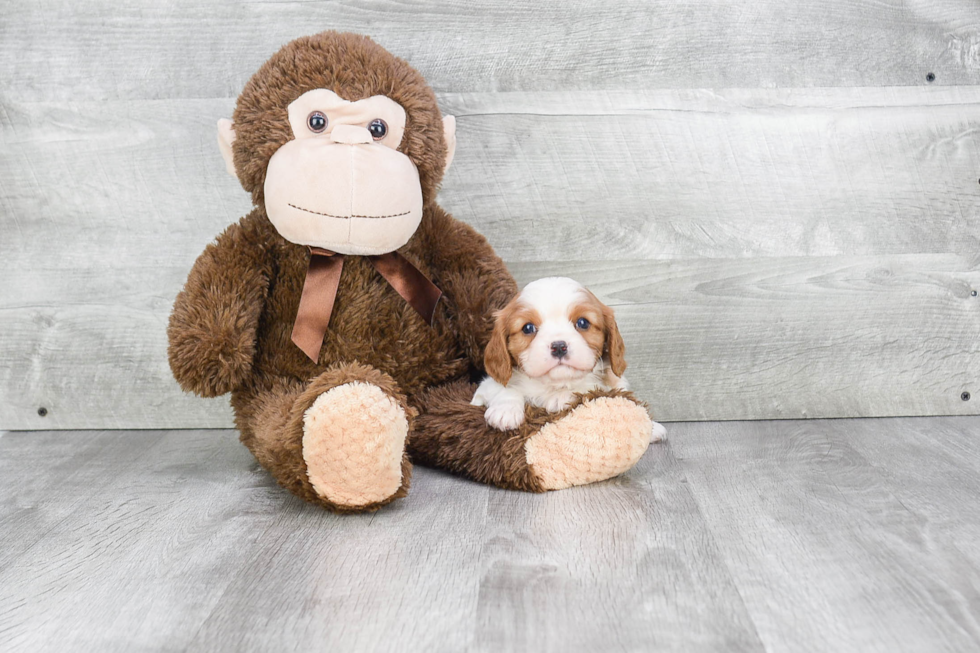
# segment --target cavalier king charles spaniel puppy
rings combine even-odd
[[[500,430],[516,429],[525,420],[525,404],[544,408],[549,412],[558,412],[566,408],[576,396],[594,390],[629,389],[623,374],[626,368],[624,343],[616,323],[613,310],[598,300],[594,294],[574,280],[563,277],[549,277],[529,283],[506,307],[495,314],[495,325],[485,352],[485,367],[489,376],[479,385],[471,404],[486,407],[485,418],[489,425]],[[659,441],[667,431],[655,421],[651,441]]]

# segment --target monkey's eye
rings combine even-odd
[[[586,330],[592,325],[586,318],[582,317],[576,321],[576,327],[581,330]]]
[[[530,335],[534,334],[537,330],[536,326],[532,323],[526,323],[522,328],[522,332],[526,335]]]
[[[377,141],[382,139],[387,135],[388,127],[385,121],[379,118],[374,120],[368,125],[368,129],[374,140]]]
[[[308,116],[307,123],[310,130],[315,133],[321,133],[327,128],[327,118],[321,111],[314,111]]]

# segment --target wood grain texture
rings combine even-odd
[[[683,420],[946,414],[976,414],[978,402],[960,400],[964,390],[980,397],[976,371],[980,365],[980,301],[970,293],[980,286],[980,269],[960,256],[928,254],[886,257],[824,257],[511,264],[520,283],[551,274],[577,277],[615,308],[627,346],[628,378],[639,396],[649,401],[658,420]],[[117,275],[79,275],[72,299],[80,307],[48,308],[24,303],[6,310],[8,365],[0,370],[0,382],[7,389],[0,410],[2,425],[29,428],[107,425],[122,428],[152,424],[174,428],[231,426],[226,399],[200,400],[182,394],[172,379],[165,359],[165,323],[171,293],[182,283],[183,269],[116,271],[130,284],[125,307],[98,306],[98,301],[118,291]],[[31,274],[31,280],[57,285],[61,273]],[[14,348],[31,342],[26,355]],[[45,418],[37,415],[39,405],[48,408]]]
[[[0,441],[0,619],[0,649],[11,652],[172,650],[543,651],[965,651],[980,648],[980,556],[976,551],[980,460],[980,417],[668,424],[668,442],[654,445],[625,476],[592,486],[539,495],[500,491],[427,469],[417,469],[410,497],[372,515],[335,516],[303,503],[277,488],[229,431],[5,433]],[[79,453],[73,470],[66,465],[73,450]]]
[[[443,96],[443,110],[459,116],[458,153],[441,195],[446,209],[475,223],[507,261],[702,257],[813,256],[947,252],[973,255],[980,247],[980,138],[980,86],[951,89],[708,90],[572,94],[496,94]]]
[[[409,497],[378,513],[352,516],[331,515],[314,506],[297,504],[280,513],[274,524],[264,530],[243,559],[244,565],[188,646],[187,651],[266,650],[463,651],[474,645],[473,617],[480,588],[479,559],[486,524],[489,488],[428,470],[416,470]]]
[[[26,483],[38,475],[51,487],[18,492],[32,512],[47,516],[35,526],[2,531],[3,549],[15,545],[18,553],[0,569],[0,646],[4,651],[59,650],[183,650],[244,562],[239,556],[289,504],[296,508],[299,501],[278,490],[229,431],[149,432],[103,434],[100,456],[76,460],[76,472],[65,484],[60,470],[38,459],[65,435],[15,434],[3,438],[2,457],[10,472],[3,484]],[[83,487],[80,479],[97,476],[103,480]],[[76,441],[89,435],[74,433]],[[17,546],[26,538],[29,547]]]
[[[594,651],[596,645],[617,650],[763,650],[695,504],[671,470],[676,464],[660,446],[626,477],[585,492],[577,490],[540,496],[495,490],[430,470],[419,469],[409,498],[373,515],[335,516],[286,496],[250,463],[230,432],[172,431],[161,442],[124,431],[112,435],[122,447],[140,442],[143,454],[106,451],[96,466],[114,466],[118,475],[51,528],[26,532],[38,542],[0,571],[0,645],[5,651],[86,650],[190,650],[427,651],[499,650]],[[30,473],[54,485],[60,472],[54,467],[21,465],[71,435],[17,433],[0,440],[0,462],[10,470],[11,485]],[[42,509],[61,501],[55,486],[22,491],[26,500]],[[78,469],[84,475],[94,460],[81,460]],[[0,530],[0,545],[14,533]]]
[[[0,457],[0,523],[8,539],[0,551],[0,570],[6,568],[11,561],[35,545],[48,532],[73,512],[85,500],[104,490],[114,477],[112,473],[118,465],[116,458],[129,458],[135,461],[147,448],[147,437],[136,436],[125,442],[118,442],[118,436],[102,432],[88,432],[67,437],[61,434],[44,433],[12,445],[30,443],[30,448],[23,447],[16,449],[17,454]],[[60,496],[60,500],[41,505],[36,501],[43,495]],[[24,470],[41,470],[47,473],[24,476]]]
[[[971,293],[980,286],[980,271],[974,261],[951,255],[917,255],[893,257],[848,257],[720,260],[716,259],[606,263],[592,262],[512,265],[519,282],[556,274],[577,277],[614,308],[627,346],[628,377],[640,396],[649,402],[655,417],[666,421],[739,419],[950,414],[977,414],[978,402],[961,400],[964,390],[977,396],[980,359],[980,301]]]
[[[980,598],[980,549],[975,545],[980,539],[980,504],[975,500],[980,494],[980,440],[974,420],[961,417],[946,417],[923,423],[913,422],[909,428],[888,428],[888,438],[880,437],[874,423],[857,423],[843,434],[852,448],[870,462],[882,478],[892,487],[896,497],[922,527],[922,537],[914,543],[923,554],[930,556],[930,565],[939,577],[954,579],[947,592],[940,594],[948,618],[956,624],[950,627],[962,641],[980,637],[980,612],[976,609]]]
[[[326,29],[348,30],[369,34],[394,53],[411,60],[439,91],[512,91],[653,88],[792,87],[923,85],[930,71],[939,85],[980,83],[980,17],[972,0],[839,0],[828,3],[787,3],[774,0],[735,4],[718,0],[630,0],[617,3],[463,0],[318,3],[281,1],[204,3],[182,0],[66,3],[62,0],[44,0],[7,6],[0,27],[0,94],[27,100],[96,100],[235,97],[246,80],[273,51],[292,38]]]
[[[979,124],[980,86],[950,89],[864,89],[685,91],[561,94],[473,94],[439,96],[444,112],[458,114],[459,146],[439,199],[446,209],[480,229],[506,261],[592,259],[893,254],[929,252],[974,253],[980,246]],[[60,255],[44,263],[64,270],[96,258],[102,266],[190,264],[206,242],[250,208],[247,195],[225,172],[215,144],[216,119],[232,114],[232,100],[167,100],[106,103],[4,103],[0,115],[0,203],[9,226],[2,244],[5,268],[37,265],[42,246]]]
[[[734,423],[673,426],[672,445],[691,488],[767,650],[955,651],[976,649],[980,628],[977,556],[959,549],[976,533],[971,493],[949,481],[950,474],[975,473],[978,420],[955,420],[961,435],[946,444],[947,420],[890,420]],[[959,462],[950,461],[951,449],[962,455]],[[906,496],[917,496],[918,504],[906,502]]]
[[[442,107],[459,115],[459,151],[441,194],[443,205],[484,232],[524,282],[544,274],[576,275],[610,301],[623,303],[607,280],[623,276],[634,288],[620,314],[630,342],[631,378],[662,419],[710,419],[960,413],[976,411],[957,397],[975,385],[976,342],[975,253],[980,245],[980,149],[974,117],[980,110],[978,87],[949,89],[838,89],[479,94],[443,94]],[[180,394],[166,369],[164,330],[170,305],[194,259],[210,239],[249,208],[246,194],[224,172],[214,144],[213,121],[231,112],[231,100],[26,103],[3,101],[0,116],[0,203],[6,230],[0,244],[0,272],[8,285],[0,298],[0,321],[7,336],[0,341],[0,426],[11,428],[221,427],[231,425],[227,401],[203,402]]]
[[[612,481],[538,496],[491,490],[485,543],[481,551],[482,576],[477,614],[477,651],[759,651],[763,648],[734,584],[719,557],[712,536],[668,446],[654,445],[633,469]]]

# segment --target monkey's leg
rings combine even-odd
[[[411,465],[405,452],[405,441],[416,411],[410,407],[391,377],[367,365],[346,363],[332,367],[306,384],[290,379],[279,379],[263,388],[234,396],[233,403],[242,441],[282,486],[303,499],[337,512],[373,511],[407,494],[411,475]]]
[[[549,414],[541,409],[527,409],[525,423],[515,430],[503,432],[488,426],[484,419],[484,408],[469,405],[475,386],[461,381],[425,391],[417,400],[420,411],[409,439],[409,452],[414,463],[442,468],[476,480],[503,488],[539,492],[586,484],[614,477],[630,469],[646,451],[651,439],[652,422],[646,409],[627,392],[618,391],[590,393],[561,413]]]

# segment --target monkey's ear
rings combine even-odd
[[[443,116],[444,136],[447,148],[447,153],[446,160],[443,172],[445,173],[449,168],[454,156],[456,145],[456,120],[454,116]]]
[[[217,127],[218,131],[218,145],[226,166],[228,173],[237,178],[234,160],[232,145],[236,137],[232,121],[226,118],[218,119]]]

